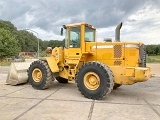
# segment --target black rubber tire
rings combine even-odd
[[[122,84],[117,84],[115,83],[113,87],[114,90],[120,87],[121,85]]]
[[[53,78],[52,72],[51,71],[49,67],[47,62],[45,61],[38,60],[40,61],[36,61],[32,62],[29,68],[28,72],[28,76],[29,82],[32,86],[33,88],[41,90],[49,88],[50,85],[52,85],[54,79]],[[40,71],[41,69],[42,74],[42,78],[39,82],[35,82],[33,79],[32,74],[33,70],[36,69],[37,67]]]
[[[81,94],[90,99],[95,99],[93,100],[97,99],[96,100],[104,98],[107,95],[105,94],[109,94],[112,91],[114,83],[113,84],[114,79],[113,81],[113,75],[110,69],[105,64],[95,61],[86,63],[83,65],[82,66],[77,73],[76,78],[78,90],[82,93]],[[97,74],[99,76],[100,80],[100,84],[98,88],[94,90],[91,90],[86,87],[84,83],[84,77],[86,73],[88,73],[89,72],[93,72]]]
[[[60,83],[67,84],[68,83],[68,79],[63,78],[59,76],[55,78],[57,79],[56,80]]]

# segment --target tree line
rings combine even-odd
[[[17,29],[12,23],[8,21],[0,20],[0,60],[7,57],[15,56],[20,52],[37,52],[38,50],[38,39],[39,41],[39,49],[40,53],[43,53],[46,49],[47,47],[51,47],[53,48],[57,46],[64,46],[64,40],[42,40],[36,37],[32,32],[25,30],[17,30]]]
[[[148,55],[160,55],[160,44],[158,45],[147,45],[146,47],[146,51]]]
[[[46,49],[47,47],[51,47],[53,48],[57,46],[57,47],[62,46],[64,46],[64,40],[42,40],[38,38],[35,35],[31,32],[24,30],[17,30],[17,28],[9,21],[0,20],[0,60],[2,60],[4,58],[14,56],[18,54],[16,53],[23,52],[37,52],[38,46],[38,39],[39,39],[39,45],[40,53],[43,53]],[[146,47],[146,51],[148,55],[160,55],[160,45],[147,45]]]

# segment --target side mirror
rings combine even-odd
[[[63,36],[63,28],[61,28],[61,36]]]

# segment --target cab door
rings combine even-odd
[[[78,64],[79,60],[80,60],[82,51],[81,50],[81,26],[77,26],[73,27],[67,28],[66,33],[65,45],[64,54],[65,63],[68,64]]]

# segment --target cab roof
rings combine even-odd
[[[63,26],[68,27],[78,26],[85,25],[92,28],[93,29],[95,29],[93,26],[85,22],[81,22],[79,23],[67,24]]]
[[[64,25],[67,27],[74,26],[78,26],[83,25],[88,23],[82,22],[78,23],[68,24]]]

